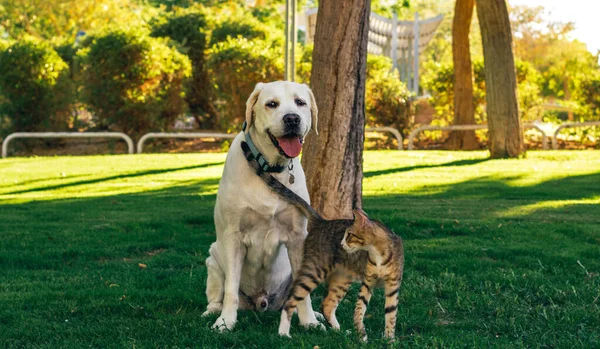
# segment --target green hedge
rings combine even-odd
[[[391,59],[382,56],[368,55],[367,60],[367,72],[365,98],[365,106],[368,126],[392,126],[405,134],[409,125],[410,108],[410,104],[409,100],[410,94],[404,83],[400,81],[397,71],[392,71],[392,63]]]
[[[168,47],[165,40],[150,37],[148,31],[141,29],[117,29],[104,32],[88,39],[85,48],[77,52],[80,65],[82,90],[81,98],[93,114],[96,125],[103,129],[115,129],[136,137],[146,132],[164,130],[170,127],[178,115],[184,112],[186,107],[184,88],[184,80],[190,76],[191,70],[189,59],[175,49]]]
[[[214,129],[217,117],[217,113],[213,104],[214,94],[214,89],[211,85],[206,69],[206,60],[205,53],[208,43],[208,38],[210,31],[207,24],[205,9],[199,5],[188,9],[177,9],[160,20],[153,23],[152,36],[159,37],[167,37],[176,42],[178,50],[182,53],[187,55],[191,62],[192,72],[191,78],[186,81],[186,93],[185,100],[193,117],[201,129]]]
[[[58,131],[67,129],[70,117],[70,108],[74,102],[74,91],[72,82],[69,78],[69,67],[47,42],[31,38],[27,38],[11,44],[3,44],[0,51],[0,125],[6,133],[17,131]]]
[[[249,40],[245,38],[231,38],[217,44],[210,50],[208,62],[209,72],[213,83],[216,87],[219,100],[219,111],[220,117],[217,124],[224,130],[239,130],[244,117],[246,100],[253,90],[257,82],[265,82],[283,79],[283,62],[280,51],[271,47],[271,43],[261,40]]]

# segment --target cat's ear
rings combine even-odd
[[[363,210],[359,208],[355,208],[354,210],[353,208],[354,221],[355,225],[359,226],[360,227],[365,227],[370,221],[367,215]]]

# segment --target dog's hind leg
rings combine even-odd
[[[208,304],[206,311],[201,315],[204,316],[220,312],[222,310],[222,306],[224,290],[225,276],[223,270],[219,264],[218,259],[216,243],[213,243],[209,251],[210,256],[206,259],[207,273],[207,280],[206,293]]]

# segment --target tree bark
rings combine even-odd
[[[489,149],[491,158],[510,158],[519,157],[524,154],[524,148],[522,127],[518,109],[516,75],[512,44],[512,37],[507,8],[505,0],[476,0],[477,12],[481,31],[484,55],[486,87],[486,97],[489,132]]]
[[[474,5],[474,0],[456,0],[452,31],[452,44],[454,71],[454,125],[460,125],[475,124],[473,96],[473,85],[472,66],[470,54],[470,50],[469,35]],[[479,145],[474,131],[453,131],[446,143],[446,148],[451,149],[471,150],[478,149]]]
[[[314,43],[311,77],[311,85],[319,110],[318,137],[313,132],[307,137],[302,162],[304,168],[312,206],[325,217],[334,218],[352,218],[352,207],[362,207],[362,168],[364,141],[365,113],[365,88],[368,23],[370,12],[370,0],[320,0],[319,4]]]

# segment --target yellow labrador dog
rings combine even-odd
[[[206,292],[209,304],[204,315],[221,312],[212,328],[220,330],[231,329],[236,325],[238,308],[279,309],[283,304],[293,273],[301,267],[303,242],[307,234],[307,220],[299,211],[279,198],[250,168],[241,150],[241,142],[246,141],[263,168],[308,202],[309,198],[304,173],[298,158],[302,148],[303,139],[312,128],[316,133],[317,125],[317,108],[313,94],[307,85],[290,82],[258,83],[247,102],[244,131],[240,132],[231,144],[220,183],[214,213],[216,240],[212,245],[206,262],[208,273]],[[298,307],[299,322],[305,326],[323,326],[317,321],[308,296]],[[270,295],[260,298],[260,304],[249,304],[248,299],[255,299],[258,294]]]

